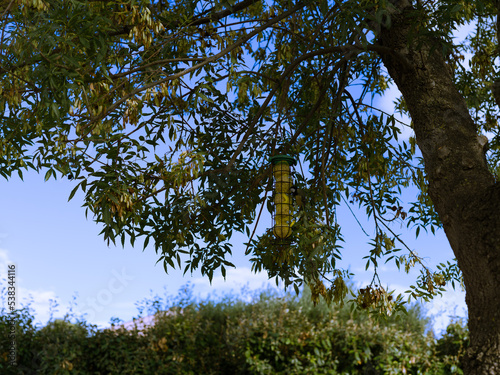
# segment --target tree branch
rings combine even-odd
[[[291,74],[296,67],[302,62],[316,56],[338,52],[351,53],[357,53],[362,52],[364,48],[357,46],[333,46],[319,50],[310,52],[301,56],[292,62],[282,74],[279,81],[282,82],[287,76]],[[261,106],[261,107],[250,124],[239,146],[235,152],[227,167],[229,170],[237,157],[241,152],[243,150],[244,144],[248,139],[254,128],[258,120],[268,105],[271,98],[277,90],[279,86],[276,86],[266,100]],[[367,50],[372,50],[372,47],[385,51],[392,52],[392,50],[383,47],[370,45],[371,46],[367,46]]]
[[[231,15],[249,7],[250,6],[261,1],[262,0],[245,0],[238,3],[231,7],[215,13],[211,15],[201,18],[196,19],[189,23],[189,26],[196,26],[209,23],[214,22]],[[210,13],[215,9],[212,8],[206,12]]]
[[[116,109],[127,100],[141,92],[153,87],[182,77],[201,68],[206,65],[219,59],[245,43],[264,30],[292,14],[306,5],[302,2],[299,2],[295,7],[270,20],[263,25],[220,52],[205,59],[204,61],[197,64],[178,73],[157,81],[147,84],[132,91],[127,95],[112,105],[104,112],[99,116],[90,121],[94,122],[105,117],[109,113]]]

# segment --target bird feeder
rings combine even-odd
[[[273,229],[274,235],[279,239],[285,239],[292,234],[291,221],[292,223],[292,203],[290,190],[292,185],[291,172],[291,166],[296,165],[296,160],[290,156],[284,155],[277,155],[270,158],[273,167],[274,187],[274,206]]]

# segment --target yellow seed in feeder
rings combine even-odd
[[[282,239],[284,239],[290,236],[292,231],[291,232],[291,228],[284,226],[286,227],[277,227],[275,226],[273,231],[274,235]]]
[[[290,205],[290,198],[288,194],[285,194],[279,193],[275,195],[275,197],[274,201],[276,205]]]
[[[291,235],[290,220],[291,222],[290,207],[290,197],[286,194],[276,194],[275,199],[275,220],[274,233],[277,237],[281,238],[285,238]]]
[[[279,181],[281,182],[276,182],[275,187],[276,192],[279,193],[289,193],[291,187],[291,183],[289,182],[283,182]]]
[[[283,161],[279,162],[273,166],[273,174],[276,181],[277,182],[287,182],[289,181],[290,173],[290,168],[287,162]]]
[[[273,231],[276,236],[283,239],[291,235],[292,232],[290,227],[288,223],[279,216],[277,216],[275,220],[275,224],[274,229]]]

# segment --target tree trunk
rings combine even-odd
[[[442,54],[442,44],[439,40],[418,35],[425,26],[421,12],[404,0],[396,3],[386,28],[379,29],[379,43],[393,52],[380,54],[386,67],[403,95],[411,116],[418,146],[424,158],[426,175],[429,183],[429,192],[464,277],[469,318],[470,344],[463,366],[464,374],[500,374],[500,186],[488,168],[483,149],[483,145],[479,140],[477,128],[470,115],[464,99],[454,85],[451,74]]]

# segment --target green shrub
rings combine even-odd
[[[16,318],[16,327],[18,350],[18,367],[10,367],[5,355],[8,342],[5,338],[9,328],[5,310],[0,317],[0,341],[3,354],[0,358],[0,374],[248,374],[461,374],[459,362],[468,344],[467,328],[459,321],[452,322],[441,339],[435,340],[429,329],[429,323],[418,305],[412,306],[406,314],[382,318],[365,311],[351,311],[349,303],[342,307],[328,307],[323,302],[314,307],[306,290],[300,298],[289,295],[280,295],[268,290],[253,296],[250,303],[228,296],[217,301],[195,302],[188,286],[175,298],[144,300],[140,306],[141,312],[156,313],[156,323],[142,332],[122,330],[100,330],[83,322],[71,323],[69,318],[53,320],[43,328],[35,327],[28,309],[18,310]]]
[[[28,374],[34,373],[34,369],[38,368],[39,364],[36,335],[37,329],[34,324],[34,317],[30,312],[28,307],[9,313],[4,307],[0,311],[0,373],[6,375],[22,373]],[[9,354],[11,346],[11,341],[9,337],[13,322],[15,333],[15,345],[17,356],[17,366],[10,366],[10,361]]]
[[[442,337],[438,339],[435,345],[435,355],[439,364],[439,374],[461,374],[463,373],[459,365],[464,355],[469,344],[469,337],[468,330],[462,319],[456,319],[451,321]]]

